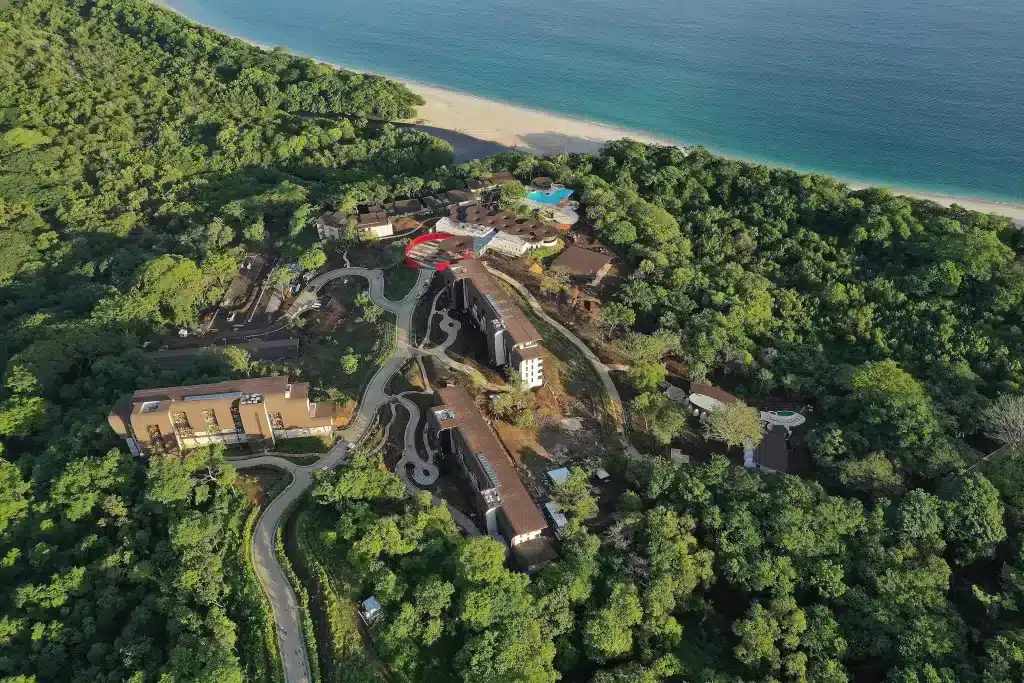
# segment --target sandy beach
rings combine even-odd
[[[691,143],[660,138],[652,134],[546,112],[449,89],[416,82],[396,75],[343,65],[313,58],[318,62],[344,70],[377,74],[402,83],[425,99],[425,105],[418,109],[417,118],[409,123],[452,144],[457,162],[490,156],[503,151],[516,150],[540,156],[568,153],[597,152],[606,141],[627,137],[641,142],[683,146]],[[950,196],[897,187],[888,187],[896,193],[934,201],[945,206],[955,203],[972,210],[1011,217],[1018,226],[1024,228],[1024,203],[1003,203],[980,198]],[[842,178],[854,190],[879,184],[866,184]],[[266,50],[272,47],[227,33],[233,37]],[[163,0],[154,0],[155,4],[183,16]]]
[[[673,145],[682,143],[639,132],[540,111],[403,79],[399,77],[388,76],[404,83],[412,90],[423,97],[427,103],[418,110],[417,127],[448,140],[455,149],[458,162],[486,156],[505,150],[513,149],[538,155],[554,155],[564,153],[597,152],[606,141],[627,137],[643,142]],[[893,187],[894,192],[933,201],[946,206],[955,203],[973,210],[1012,217],[1018,225],[1024,226],[1024,204],[1001,203],[982,199],[941,195]],[[861,189],[870,185],[846,180],[850,188]]]

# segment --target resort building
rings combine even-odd
[[[320,239],[343,239],[350,225],[362,236],[371,235],[378,237],[387,237],[393,234],[393,226],[387,213],[382,206],[374,206],[362,213],[327,212],[318,218],[316,224]]]
[[[434,395],[441,405],[432,409],[428,415],[428,440],[446,456],[453,456],[472,484],[476,506],[490,536],[503,538],[513,549],[530,550],[529,542],[539,538],[547,524],[522,482],[510,458],[470,394],[462,387],[437,388]]]
[[[457,189],[449,191],[445,194],[449,203],[458,206],[467,206],[476,202],[477,198],[474,192],[468,189]]]
[[[478,204],[451,207],[449,215],[438,222],[435,231],[449,234],[470,236],[479,239],[477,253],[492,250],[514,256],[520,256],[532,249],[555,246],[559,241],[559,232],[557,228],[535,220],[523,218],[512,213],[501,211],[490,211]]]
[[[744,466],[749,469],[756,469],[762,472],[773,473],[790,473],[790,438],[785,427],[770,424],[757,448],[744,448]]]
[[[551,264],[551,269],[560,268],[565,269],[573,282],[580,284],[594,286],[598,285],[612,267],[612,256],[576,246],[570,246],[561,253]]]
[[[423,204],[419,199],[406,199],[404,200],[398,200],[385,204],[383,208],[388,215],[394,217],[402,217],[419,215],[425,211]]]
[[[276,439],[332,433],[333,428],[334,406],[329,403],[311,403],[308,399],[308,383],[290,383],[285,375],[200,385],[140,390],[119,400],[108,415],[108,422],[116,433],[125,439],[132,454],[176,454],[188,449],[212,444],[259,443],[273,445]]]
[[[444,271],[447,284],[451,286],[454,307],[467,312],[476,327],[486,335],[489,358],[495,366],[511,366],[526,385],[531,388],[543,385],[543,360],[549,353],[541,343],[541,335],[530,321],[495,282],[481,261],[474,259],[464,259],[454,263]]]

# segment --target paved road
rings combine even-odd
[[[383,296],[383,272],[358,268],[331,270],[310,283],[310,288],[318,288],[332,279],[352,275],[364,277],[369,281],[371,297],[375,304],[397,315],[395,350],[391,357],[374,375],[365,390],[357,412],[349,426],[341,432],[336,445],[314,465],[300,466],[285,458],[267,455],[232,463],[238,470],[260,466],[274,466],[292,473],[293,481],[262,513],[256,526],[252,549],[253,562],[260,582],[270,602],[276,623],[279,649],[287,683],[310,683],[308,657],[303,639],[297,598],[277,559],[275,539],[277,531],[287,511],[314,483],[313,473],[320,469],[333,468],[344,461],[350,444],[362,437],[380,406],[389,400],[384,391],[387,382],[412,354],[410,339],[412,316],[417,301],[429,283],[432,272],[421,271],[414,287],[403,300],[394,303]]]
[[[585,343],[560,323],[548,315],[543,309],[540,304],[526,288],[512,277],[485,264],[489,272],[510,284],[514,288],[529,302],[532,311],[564,335],[572,344],[578,348],[591,364],[598,375],[605,389],[606,393],[612,401],[615,414],[616,426],[623,446],[630,455],[640,458],[640,454],[626,438],[623,405],[619,394],[609,373],[609,366],[605,365],[589,348]]]

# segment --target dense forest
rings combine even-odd
[[[105,425],[105,416],[116,397],[137,388],[246,376],[246,358],[212,356],[184,373],[160,372],[141,360],[141,341],[168,324],[193,325],[201,307],[217,300],[249,248],[275,249],[287,259],[300,259],[312,241],[308,227],[314,205],[392,193],[389,181],[412,173],[421,187],[423,174],[452,159],[446,142],[373,121],[411,115],[420,100],[402,86],[385,80],[342,72],[279,52],[268,53],[190,23],[149,3],[126,0],[91,2],[17,0],[0,4],[0,354],[4,370],[0,406],[0,679],[7,683],[37,681],[200,683],[261,680],[262,638],[247,625],[259,615],[258,589],[237,564],[249,507],[221,453],[198,451],[181,462],[133,460]]]
[[[559,560],[532,579],[505,569],[503,548],[489,539],[463,539],[443,509],[404,496],[400,482],[369,455],[322,479],[315,493],[327,525],[320,534],[386,607],[372,638],[397,681],[656,683],[660,681],[987,683],[1024,680],[1024,555],[1017,456],[981,459],[1000,445],[1024,440],[1024,261],[1024,240],[1010,221],[872,190],[852,192],[836,180],[722,159],[709,153],[615,141],[598,154],[539,159],[515,153],[456,167],[446,142],[383,122],[412,115],[419,99],[402,85],[247,46],[139,0],[10,0],[0,5],[0,434],[0,683],[262,681],[254,656],[252,589],[235,561],[250,508],[221,452],[201,450],[182,460],[133,460],[104,425],[115,397],[138,387],[244,376],[253,370],[242,356],[211,356],[184,373],[161,372],[141,362],[141,340],[169,325],[191,326],[204,306],[217,301],[247,250],[271,250],[287,261],[309,261],[318,211],[447,188],[495,167],[510,170],[521,180],[545,174],[575,189],[598,238],[617,250],[628,273],[601,313],[608,329],[677,355],[692,379],[710,379],[754,403],[778,395],[813,406],[817,417],[808,439],[813,464],[804,477],[762,478],[717,459],[705,467],[675,467],[662,457],[615,458],[606,465],[629,488],[600,520],[586,477],[575,477],[555,495],[572,520]],[[664,375],[657,352],[645,381]]]

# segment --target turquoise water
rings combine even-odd
[[[538,190],[531,191],[526,195],[529,200],[542,204],[557,205],[573,194],[572,190],[565,188],[560,188],[548,193]]]
[[[196,20],[261,43],[286,46],[296,53],[542,109],[645,131],[734,156],[834,174],[842,178],[956,195],[1024,202],[1024,0],[600,0],[291,0],[168,0],[171,6]]]

